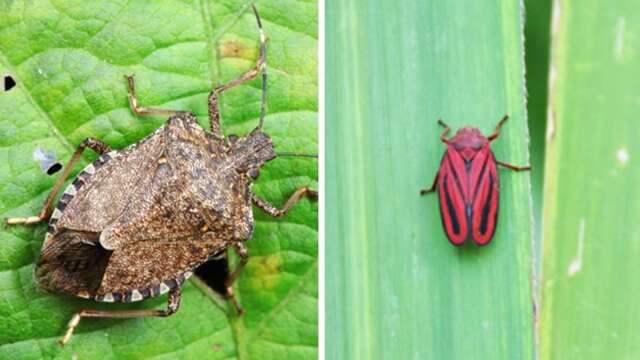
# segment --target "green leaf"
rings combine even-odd
[[[516,0],[453,1],[425,0],[407,2],[385,1],[329,1],[326,7],[327,183],[326,269],[327,358],[341,359],[385,358],[402,359],[530,359],[533,355],[531,271],[531,207],[529,174],[501,170],[500,219],[492,245],[453,247],[443,233],[436,196],[419,197],[419,189],[430,186],[445,148],[438,138],[442,129],[435,122],[440,116],[455,129],[465,125],[478,126],[485,135],[491,132],[504,113],[511,115],[493,149],[498,159],[520,165],[528,162],[522,38],[522,10]]]
[[[525,0],[526,15],[525,26],[525,53],[527,97],[527,112],[530,135],[530,152],[532,171],[531,175],[533,207],[534,213],[535,271],[538,275],[541,267],[541,233],[544,172],[545,128],[546,124],[549,64],[548,60],[550,43],[549,34],[551,11],[551,0]]]
[[[57,176],[47,177],[31,157],[36,147],[54,151],[65,162],[83,139],[92,135],[119,149],[136,142],[160,126],[167,118],[134,116],[128,106],[124,74],[136,74],[140,104],[146,106],[190,110],[198,115],[201,125],[207,126],[207,95],[212,87],[234,78],[256,63],[259,37],[255,19],[245,2],[227,0],[207,1],[94,1],[0,1],[0,75],[13,75],[18,86],[0,94],[0,217],[32,215],[38,213]],[[239,318],[227,303],[190,282],[186,285],[180,311],[172,317],[122,320],[84,319],[68,345],[62,349],[56,344],[72,314],[83,308],[116,309],[166,307],[166,296],[134,304],[101,304],[60,295],[46,294],[37,288],[31,276],[46,230],[46,225],[7,227],[0,232],[0,359],[68,358],[75,353],[79,359],[114,358],[236,358],[287,359],[316,357],[317,351],[317,204],[304,199],[281,221],[257,213],[255,236],[248,244],[251,258],[234,290],[247,313]],[[317,4],[275,0],[257,3],[268,38],[269,86],[265,131],[271,135],[278,151],[317,153]],[[317,160],[306,158],[279,158],[266,165],[253,191],[280,206],[298,186],[317,187]],[[244,134],[257,124],[260,102],[260,80],[222,94],[221,104],[222,124],[227,133]],[[82,166],[97,157],[87,150]]]
[[[638,132],[640,60],[640,8],[635,0],[606,1],[602,0],[564,1],[553,2],[552,53],[548,128],[543,225],[543,258],[542,309],[540,323],[540,354],[543,359],[633,359],[640,353],[637,331],[640,314],[637,304],[640,288],[638,277],[640,249],[640,232],[638,222],[640,215],[640,177]]]

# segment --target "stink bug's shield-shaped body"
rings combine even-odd
[[[260,32],[260,56],[255,66],[236,79],[213,89],[208,98],[210,133],[201,128],[192,112],[138,107],[133,76],[127,76],[130,105],[134,113],[141,116],[162,114],[169,115],[168,121],[145,139],[122,150],[114,150],[97,139],[89,138],[82,142],[64,169],[38,216],[6,219],[7,224],[30,224],[49,219],[49,227],[34,276],[42,288],[103,302],[134,302],[169,292],[168,307],[162,310],[139,310],[117,311],[82,310],[72,317],[62,343],[66,343],[82,317],[120,317],[167,316],[176,312],[179,306],[181,285],[198,266],[208,261],[224,257],[228,248],[236,250],[240,258],[239,264],[226,278],[227,295],[241,313],[231,287],[249,257],[244,242],[253,236],[253,205],[276,217],[282,216],[304,195],[314,197],[318,193],[303,187],[292,195],[281,210],[251,192],[251,186],[264,163],[277,157],[271,139],[262,131],[266,77],[266,41],[255,6],[254,9]],[[261,116],[257,127],[246,136],[224,136],[220,129],[218,94],[257,77],[262,73],[263,84]],[[87,146],[101,155],[96,161],[84,168],[64,192],[55,209],[51,210],[56,195],[83,151]]]
[[[486,137],[476,128],[466,127],[460,128],[453,138],[447,139],[446,135],[450,128],[440,120],[439,123],[446,128],[441,135],[441,139],[447,147],[432,187],[421,191],[423,195],[437,190],[439,199],[441,218],[446,235],[452,244],[457,246],[462,245],[469,237],[478,245],[485,245],[490,242],[496,230],[499,206],[499,180],[497,165],[501,165],[514,170],[529,170],[528,166],[520,167],[497,161],[490,147],[490,143],[498,137],[501,127],[508,118],[506,115],[499,123],[494,133]]]
[[[251,180],[246,174],[250,166],[259,168],[266,161],[275,158],[272,142],[264,133],[257,131],[229,146],[200,128],[193,114],[177,113],[166,124],[142,141],[125,149],[104,154],[96,161],[84,169],[64,193],[49,221],[50,226],[36,270],[36,279],[46,289],[89,297],[99,301],[136,301],[165,292],[183,282],[195,267],[234,244],[251,238],[253,222],[250,187]]]

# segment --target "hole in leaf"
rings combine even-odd
[[[56,162],[50,166],[47,170],[46,173],[50,176],[56,173],[62,169],[62,164],[58,162]]]
[[[225,285],[225,281],[229,275],[229,265],[226,257],[216,260],[210,260],[199,266],[195,271],[195,275],[199,277],[203,281],[213,290],[223,296],[227,296],[227,290]]]
[[[6,75],[4,78],[4,91],[8,91],[15,87],[16,83],[13,77],[9,75]]]

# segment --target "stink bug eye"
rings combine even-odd
[[[496,229],[499,204],[499,181],[497,169],[498,164],[513,170],[530,170],[529,166],[516,166],[496,160],[489,143],[497,138],[502,126],[508,118],[506,114],[496,127],[494,133],[487,137],[483,136],[476,128],[461,128],[452,139],[447,139],[446,135],[450,129],[441,119],[437,122],[445,128],[440,137],[447,147],[434,181],[430,188],[421,190],[421,196],[438,190],[441,220],[446,234],[452,244],[458,246],[463,244],[466,240],[471,239],[478,245],[486,245],[491,241]]]

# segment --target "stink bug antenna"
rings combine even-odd
[[[259,122],[256,130],[260,130],[263,126],[266,109],[266,97],[267,75],[266,50],[266,45],[267,39],[264,31],[262,25],[260,17],[257,9],[255,4],[251,4],[252,8],[255,15],[260,34],[260,45],[259,56],[260,70],[262,70],[261,102],[261,106],[260,113]]]

